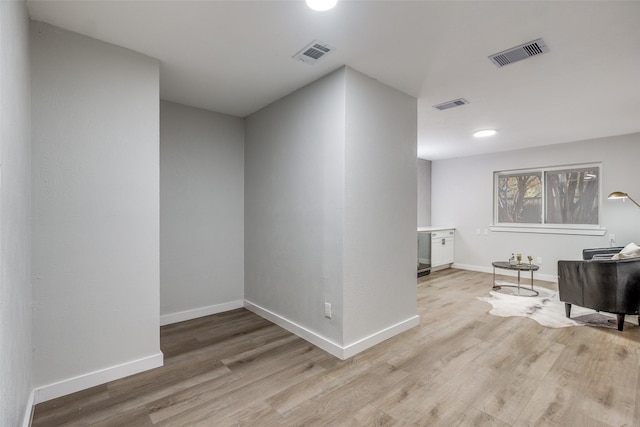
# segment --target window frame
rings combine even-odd
[[[587,235],[603,236],[607,230],[601,226],[602,202],[602,163],[583,163],[577,164],[564,165],[530,168],[493,171],[493,222],[490,228],[492,231],[529,233]],[[575,169],[584,169],[587,168],[596,168],[598,171],[598,224],[558,224],[546,223],[546,199],[547,195],[546,178],[546,172],[563,171]],[[498,184],[500,175],[506,175],[510,174],[517,175],[527,174],[528,173],[541,175],[541,214],[540,223],[521,223],[499,222],[498,193]]]

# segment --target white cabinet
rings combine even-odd
[[[444,230],[435,231],[431,233],[431,267],[435,268],[444,266],[448,266],[454,262],[454,229],[446,229]]]

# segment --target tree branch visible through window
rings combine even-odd
[[[599,187],[600,167],[596,165],[586,165],[575,168],[548,168],[524,171],[494,172],[495,194],[494,201],[496,224],[598,224],[599,202]]]

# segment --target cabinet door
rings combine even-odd
[[[432,233],[431,252],[431,265],[435,267],[447,264],[452,264],[454,261],[454,243],[453,230],[448,230],[444,232],[438,232]]]

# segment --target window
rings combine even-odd
[[[542,202],[541,198],[542,194],[542,173],[538,172],[528,172],[524,173],[501,173],[497,174],[497,203],[498,223],[542,223]]]
[[[599,199],[600,165],[578,165],[580,166],[544,168],[515,171],[494,172],[494,203],[495,207],[494,222],[496,226],[523,227],[541,227],[598,228],[599,220]]]
[[[545,181],[546,185],[545,198],[546,202],[545,223],[552,224],[598,224],[599,178],[599,168],[594,167],[590,168],[570,169],[545,172]]]

